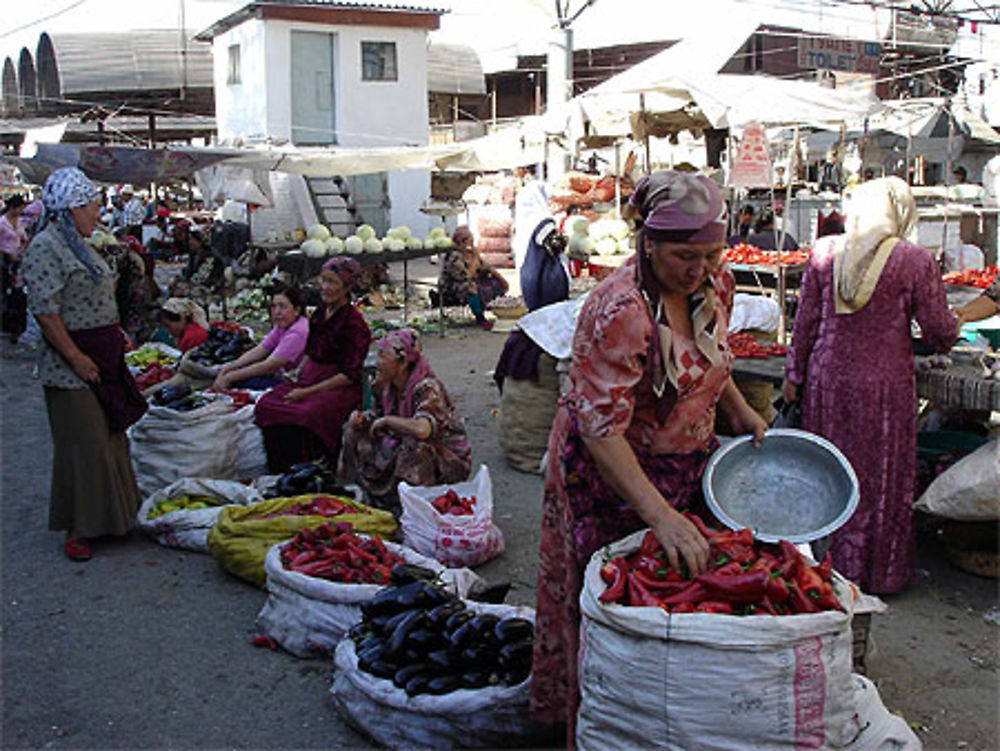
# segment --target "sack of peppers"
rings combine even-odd
[[[772,544],[755,541],[749,529],[720,531],[707,527],[699,517],[685,512],[709,543],[710,552],[708,569],[705,573],[692,577],[671,567],[663,550],[651,530],[644,534],[639,550],[629,555],[616,555],[601,567],[600,574],[607,586],[598,598],[602,603],[661,608],[670,614],[709,613],[728,615],[791,615],[843,609],[834,592],[832,580],[832,561],[829,552],[820,564],[814,566],[788,541]]]
[[[444,590],[455,596],[465,597],[482,580],[469,569],[447,569],[441,564],[405,547],[379,538],[356,533],[350,525],[333,519],[316,527],[302,529],[289,540],[275,545],[268,551],[264,564],[267,581],[268,598],[257,619],[258,633],[273,639],[290,653],[304,658],[328,655],[351,626],[359,620],[361,606],[373,598],[381,588],[389,584],[393,570],[418,567],[434,576]]]

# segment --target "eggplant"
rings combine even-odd
[[[412,610],[398,623],[386,642],[387,655],[394,656],[402,653],[405,643],[410,632],[418,628],[426,623],[426,615],[424,611],[420,610]]]
[[[372,633],[359,641],[356,645],[356,651],[359,655],[371,648],[385,644],[385,639],[381,636]]]
[[[431,630],[428,628],[417,629],[411,630],[407,637],[406,646],[424,654],[447,646],[448,642],[444,635],[437,631]]]
[[[452,671],[458,666],[456,661],[447,650],[443,649],[430,652],[426,656],[426,662],[437,670]]]
[[[532,666],[530,662],[523,663],[512,668],[505,670],[501,675],[501,681],[508,686],[515,686],[525,681],[531,675]]]
[[[448,619],[456,613],[465,610],[465,605],[460,599],[437,606],[428,612],[428,621],[429,627],[436,629],[443,629]]]
[[[452,614],[445,622],[445,631],[449,636],[459,627],[476,616],[473,612],[463,609]]]
[[[508,669],[514,666],[520,665],[526,662],[530,665],[532,660],[533,648],[533,643],[530,639],[505,645],[499,650],[500,665]]]
[[[372,662],[368,665],[368,669],[365,671],[380,678],[392,679],[399,667],[393,663],[382,660]]]
[[[288,473],[295,473],[307,469],[311,468],[316,466],[315,462],[310,461],[308,462],[301,462],[293,465],[289,468]]]
[[[481,614],[474,617],[471,622],[477,640],[486,642],[494,640],[494,629],[500,619],[496,616],[491,614]]]
[[[393,613],[394,614],[382,614],[377,616],[365,617],[365,620],[372,626],[373,630],[380,634],[385,633],[385,629],[388,623],[397,614]]]
[[[348,637],[357,643],[361,641],[372,633],[372,630],[369,623],[362,621],[353,625],[347,632]]]
[[[423,586],[424,582],[415,582],[402,586],[382,588],[371,600],[361,605],[362,616],[368,618],[381,615],[394,615],[404,610],[411,609],[416,603],[410,601],[411,595],[415,595]],[[408,603],[404,604],[404,597]]]
[[[427,692],[427,684],[434,675],[424,673],[414,676],[405,686],[405,691],[410,697]]]
[[[489,680],[490,674],[486,671],[473,671],[459,674],[459,681],[461,688],[470,689],[478,689],[489,685]]]
[[[470,646],[475,638],[477,632],[473,624],[472,620],[467,620],[450,633],[448,637],[449,649],[453,654],[459,654],[466,646]]]
[[[462,649],[458,654],[458,659],[460,663],[469,667],[477,667],[482,668],[487,666],[496,664],[497,656],[497,652],[489,647],[485,646],[470,646]]]
[[[494,636],[502,645],[533,638],[534,626],[530,620],[518,618],[509,618],[499,621],[494,628]]]
[[[460,686],[459,677],[455,675],[445,675],[435,677],[428,681],[426,689],[429,694],[439,695],[449,693],[461,687]]]
[[[420,674],[425,672],[429,673],[430,669],[426,664],[420,663],[405,665],[397,670],[393,677],[393,682],[396,687],[403,689],[411,679]]]
[[[382,660],[386,655],[386,646],[384,643],[379,645],[373,645],[363,651],[358,651],[358,662],[359,666],[369,665],[374,662]]]
[[[399,586],[419,581],[423,581],[432,582],[436,577],[436,573],[427,568],[410,564],[400,563],[395,565],[391,568],[390,577],[392,584]]]

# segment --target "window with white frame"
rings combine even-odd
[[[362,61],[362,81],[398,81],[396,46],[394,42],[361,41]]]
[[[228,46],[228,61],[227,84],[231,85],[241,83],[240,44],[236,44]]]

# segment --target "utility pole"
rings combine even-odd
[[[569,0],[554,0],[556,9],[556,26],[550,38],[547,51],[546,94],[546,110],[551,113],[559,111],[572,95],[573,69],[573,32],[571,26],[583,11],[594,4],[597,0],[586,0],[576,12],[570,15]],[[551,180],[565,173],[568,168],[571,154],[567,151],[557,148],[549,151],[547,162],[547,178]],[[568,148],[573,148],[573,144],[568,144]]]

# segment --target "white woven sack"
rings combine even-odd
[[[1000,519],[1000,439],[994,439],[954,464],[934,480],[915,504],[915,508],[938,516],[961,521],[995,521]]]
[[[522,746],[531,740],[536,728],[530,720],[529,703],[531,678],[514,687],[498,686],[472,690],[462,689],[441,696],[421,695],[411,697],[388,681],[358,670],[354,642],[345,638],[337,645],[334,658],[335,672],[331,692],[334,705],[350,724],[375,740],[379,745],[392,749],[500,748]],[[515,617],[534,621],[534,611],[530,608],[467,602],[469,608],[480,613],[492,613],[502,618]]]
[[[151,406],[145,415],[127,431],[134,470],[141,495],[145,497],[184,477],[199,477],[215,479],[237,479],[236,468],[237,435],[236,424],[231,417],[232,411],[231,400],[227,397],[216,399],[202,407],[188,412],[180,412],[162,407]]]
[[[851,596],[840,598],[848,610],[789,616],[729,616],[703,613],[671,615],[660,609],[600,604],[598,597],[606,587],[599,574],[605,549],[613,556],[637,550],[645,531],[640,531],[595,553],[586,569],[581,597],[582,624],[580,654],[581,701],[576,734],[578,749],[653,747],[672,750],[733,751],[748,749],[840,748],[856,736],[852,667]],[[849,592],[842,579],[838,594]]]
[[[269,636],[294,655],[305,658],[329,654],[351,626],[361,619],[360,606],[372,598],[384,586],[375,584],[343,584],[286,570],[280,560],[280,549],[287,543],[283,542],[271,547],[265,559],[268,597],[256,620],[259,633]],[[477,585],[483,584],[481,578],[468,569],[447,569],[439,563],[403,546],[387,542],[385,547],[404,558],[406,562],[439,572],[441,580],[449,590],[464,598]]]
[[[267,457],[263,442],[263,434],[254,422],[254,413],[255,405],[248,404],[232,413],[232,418],[235,424],[236,434],[236,476],[241,480],[250,480],[267,474]]]
[[[923,748],[922,743],[904,719],[888,711],[881,700],[876,687],[871,681],[860,675],[852,675],[854,691],[853,702],[857,712],[853,719],[856,734],[850,743],[842,748],[851,751],[919,751]]]
[[[502,532],[492,521],[492,487],[487,465],[482,465],[473,480],[449,485],[418,487],[400,481],[398,489],[402,510],[400,523],[403,533],[404,544],[449,566],[476,566],[494,558],[505,550]],[[461,496],[475,496],[474,514],[469,515],[440,515],[432,505],[431,501],[452,488]]]
[[[137,521],[139,527],[161,545],[207,553],[207,537],[224,505],[205,509],[181,510],[168,513],[151,520],[147,518],[154,506],[162,500],[185,495],[205,495],[223,501],[225,505],[249,505],[262,501],[263,497],[258,491],[239,482],[201,478],[184,478],[148,496],[139,509]]]

